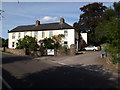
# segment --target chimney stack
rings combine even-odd
[[[36,26],[39,26],[40,25],[40,21],[38,20],[36,20]]]
[[[65,22],[64,18],[60,18],[60,24],[66,23]]]

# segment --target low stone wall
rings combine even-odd
[[[11,49],[7,48],[6,47],[5,52],[7,52],[18,55],[25,55],[25,53],[24,49]]]
[[[60,49],[56,50],[55,51],[55,56],[62,56],[69,55],[69,49],[64,50],[66,49],[58,50]]]
[[[5,52],[14,53],[12,54],[20,55],[24,55],[37,56],[46,56],[47,54],[47,49],[41,49],[37,51],[29,51],[29,49],[25,48],[27,49],[13,49],[5,48]],[[70,49],[59,49],[55,50],[54,54],[55,52],[54,56],[63,56],[68,55],[73,56],[71,55],[76,55],[76,51],[75,46],[73,43],[70,47]],[[2,47],[0,50],[3,50]]]

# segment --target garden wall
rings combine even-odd
[[[5,48],[5,52],[7,52],[18,55],[25,55],[25,53],[24,49],[13,49]]]
[[[24,55],[37,56],[47,56],[47,49],[42,49],[35,51],[29,51],[29,49],[28,48],[24,49],[15,49],[5,48],[5,53],[6,52],[7,52],[18,55]],[[55,53],[54,56],[63,56],[68,55],[73,56],[71,55],[76,55],[76,51],[75,46],[73,43],[70,47],[70,49],[58,49],[56,50],[55,48],[54,53]],[[2,47],[0,50],[3,51],[4,50]]]

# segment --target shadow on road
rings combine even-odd
[[[102,68],[102,66],[92,65],[84,66],[80,65],[78,66],[71,66],[73,67],[67,66],[55,67],[50,69],[39,72],[32,74],[30,74],[21,79],[18,79],[13,76],[9,75],[11,74],[9,73],[3,69],[3,77],[10,83],[12,87],[17,88],[117,88],[117,81],[113,81],[108,79],[113,75],[111,73],[107,72],[105,72]]]
[[[17,56],[13,55],[7,55],[7,57],[4,57],[4,54],[1,55],[3,55],[1,61],[2,59],[2,64],[11,63],[18,61],[25,61],[34,59],[34,57],[28,56],[30,57],[26,56],[21,56],[15,55]]]

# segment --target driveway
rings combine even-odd
[[[85,52],[84,54],[80,54],[75,56],[67,56],[55,57],[51,56],[43,57],[37,57],[23,56],[19,56],[11,54],[7,54],[3,53],[2,62],[3,73],[3,77],[8,83],[12,88],[22,88],[20,87],[29,88],[117,88],[118,86],[118,77],[117,72],[113,69],[109,69],[108,67],[104,67],[106,66],[106,63],[104,63],[103,59],[100,58],[99,52]]]
[[[99,65],[103,66],[104,69],[107,69],[113,72],[117,72],[116,68],[112,66],[110,66],[110,65],[106,63],[105,59],[102,59],[100,56],[100,52],[98,51],[83,51],[82,53],[84,54],[80,54],[73,56],[66,56],[52,57],[46,57],[46,60],[53,61],[51,62],[57,63],[63,65],[67,65],[71,66],[78,65],[85,65],[83,66],[88,65],[98,65],[99,67]]]

